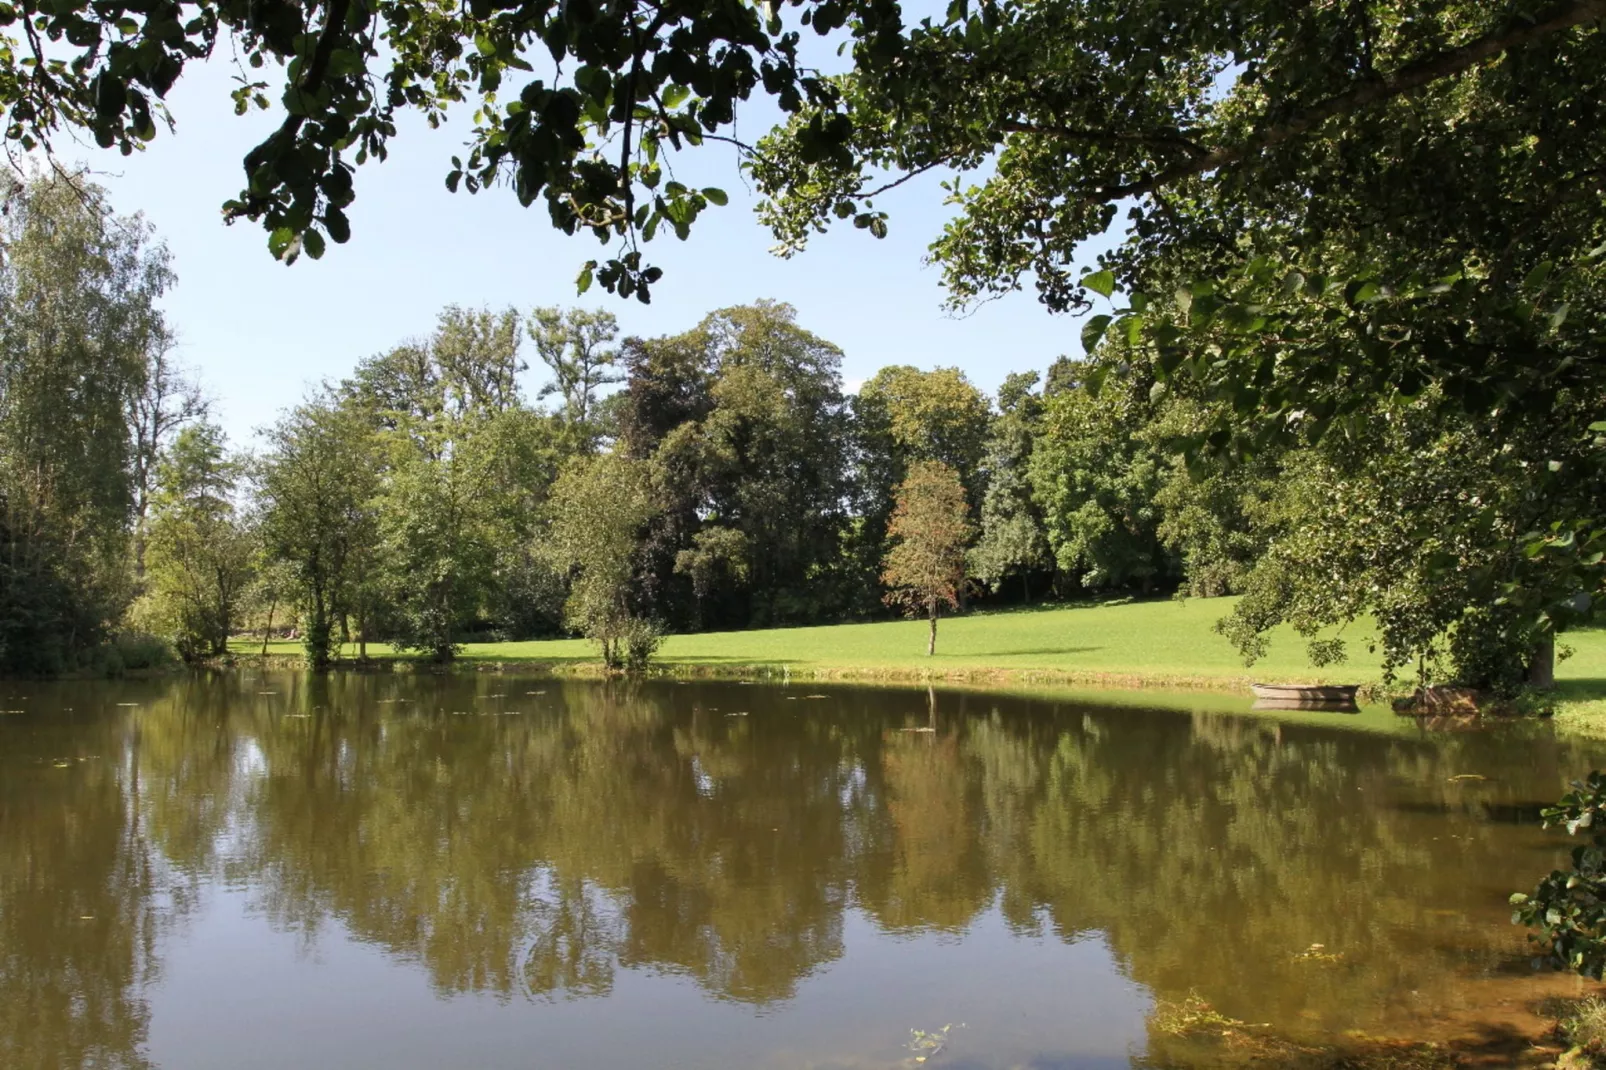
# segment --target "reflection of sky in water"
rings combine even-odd
[[[420,968],[399,968],[395,957],[332,926],[307,945],[298,935],[275,931],[249,905],[249,892],[215,890],[208,894],[205,908],[165,945],[163,979],[148,995],[151,1014],[149,1056],[164,1069],[326,1067],[359,1070],[471,1067],[487,1070],[582,1067],[868,1068],[898,1066],[908,1055],[909,1030],[956,1025],[937,1066],[1121,1067],[1144,1043],[1144,1018],[1153,1003],[1144,988],[1123,976],[1101,938],[1082,939],[1068,946],[1054,937],[1018,936],[990,909],[961,937],[939,933],[889,939],[857,910],[844,921],[844,955],[802,982],[794,998],[768,1007],[712,999],[691,981],[646,968],[621,970],[607,999],[536,1000],[478,995],[439,997]]]

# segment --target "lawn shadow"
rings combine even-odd
[[[1600,678],[1576,678],[1556,680],[1553,693],[1556,698],[1568,701],[1585,701],[1606,700],[1606,679]]]

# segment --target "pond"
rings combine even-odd
[[[1432,735],[1387,714],[1272,719],[1100,705],[1091,700],[792,684],[572,682],[508,675],[238,673],[116,683],[0,684],[0,954],[0,1067],[71,1067],[608,1068],[872,1068],[905,1066],[1091,1068],[1187,1064],[1193,1049],[1164,1024],[1190,1004],[1301,1041],[1357,1034],[1428,1037],[1487,1027],[1555,977],[1535,979],[1505,899],[1560,862],[1567,842],[1537,828],[1537,810],[1606,755],[1532,723],[1510,730]]]

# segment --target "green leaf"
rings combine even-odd
[[[1081,334],[1081,340],[1085,352],[1091,354],[1102,340],[1113,319],[1111,315],[1102,314],[1091,317],[1083,327]]]
[[[713,187],[709,187],[702,190],[703,196],[710,202],[719,206],[726,206],[728,203],[728,196],[723,190]]]
[[[325,210],[323,218],[329,237],[337,243],[343,244],[349,241],[351,235],[349,222],[344,214],[338,207],[330,206]]]
[[[576,279],[577,293],[582,294],[588,291],[593,282],[596,260],[587,262]]]
[[[280,227],[270,233],[268,243],[271,254],[277,259],[282,259],[295,237],[294,231],[288,227]]]
[[[1116,280],[1112,271],[1105,270],[1084,276],[1081,280],[1082,285],[1107,298],[1114,293]]]
[[[1345,301],[1352,306],[1366,303],[1377,297],[1381,292],[1381,286],[1374,280],[1361,280],[1357,279],[1350,282],[1345,289]]]
[[[320,260],[325,250],[325,242],[322,234],[314,230],[309,229],[302,237],[302,247],[309,257],[314,260]]]

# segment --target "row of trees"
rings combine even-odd
[[[517,637],[575,630],[596,640],[610,666],[644,664],[663,631],[811,623],[880,612],[882,581],[924,612],[956,600],[967,538],[965,492],[957,471],[975,472],[977,457],[961,455],[951,468],[918,446],[952,423],[978,455],[991,419],[986,397],[956,372],[889,368],[852,401],[843,393],[840,350],[800,327],[788,306],[765,302],[714,312],[692,331],[667,338],[619,340],[611,314],[541,309],[534,314],[446,309],[431,337],[361,362],[351,378],[318,391],[273,427],[249,489],[266,560],[278,566],[288,602],[301,608],[308,654],[325,663],[341,639],[378,637],[445,660],[467,634]],[[901,531],[892,517],[897,490],[914,465],[909,507],[935,479],[962,521],[918,568],[906,561],[928,529]],[[536,398],[557,395],[555,408],[538,408],[521,392],[522,341],[530,341],[551,379]],[[889,532],[903,543],[903,555],[890,553]]]
[[[954,369],[884,368],[849,396],[837,347],[802,328],[789,306],[771,302],[720,310],[679,336],[621,339],[608,312],[445,309],[431,335],[360,362],[349,378],[324,385],[271,427],[255,457],[233,453],[198,391],[171,363],[172,337],[154,304],[173,277],[165,253],[138,219],[119,219],[78,185],[50,178],[14,193],[6,220],[0,418],[4,550],[0,663],[10,671],[58,672],[127,626],[167,637],[187,659],[220,655],[243,625],[297,627],[314,662],[325,665],[345,640],[381,639],[447,660],[466,637],[521,637],[579,632],[598,640],[610,665],[642,664],[663,632],[859,620],[899,606],[929,618],[970,598],[1028,601],[1041,592],[1244,594],[1221,627],[1251,659],[1269,629],[1286,621],[1308,634],[1318,664],[1347,654],[1332,629],[1369,614],[1380,622],[1385,666],[1509,690],[1547,672],[1553,631],[1588,615],[1600,555],[1584,522],[1604,489],[1588,394],[1562,393],[1549,408],[1473,415],[1428,381],[1410,396],[1379,395],[1321,423],[1213,448],[1232,403],[1142,339],[1137,311],[1093,320],[1087,357],[1008,377],[991,399]],[[547,380],[532,399],[522,388],[531,349]],[[1198,318],[1225,299],[1202,289],[1192,305]]]
[[[153,632],[190,660],[218,656],[245,623],[298,628],[315,663],[326,663],[341,640],[376,638],[448,659],[466,634],[528,636],[575,630],[598,639],[609,663],[643,662],[662,629],[802,622],[876,611],[892,487],[907,466],[918,407],[955,403],[973,442],[985,437],[987,400],[956,373],[885,372],[876,416],[857,419],[842,391],[839,350],[799,327],[786,305],[762,304],[715,313],[685,336],[619,342],[613,316],[582,311],[444,310],[432,335],[361,362],[348,379],[324,386],[272,426],[255,456],[233,451],[194,381],[172,363],[173,337],[156,304],[174,278],[167,253],[141,219],[115,216],[99,190],[54,175],[11,190],[5,203],[0,290],[0,671],[50,674],[118,657],[119,636]],[[533,400],[520,386],[530,347],[550,376]],[[860,425],[880,444],[866,464]]]

